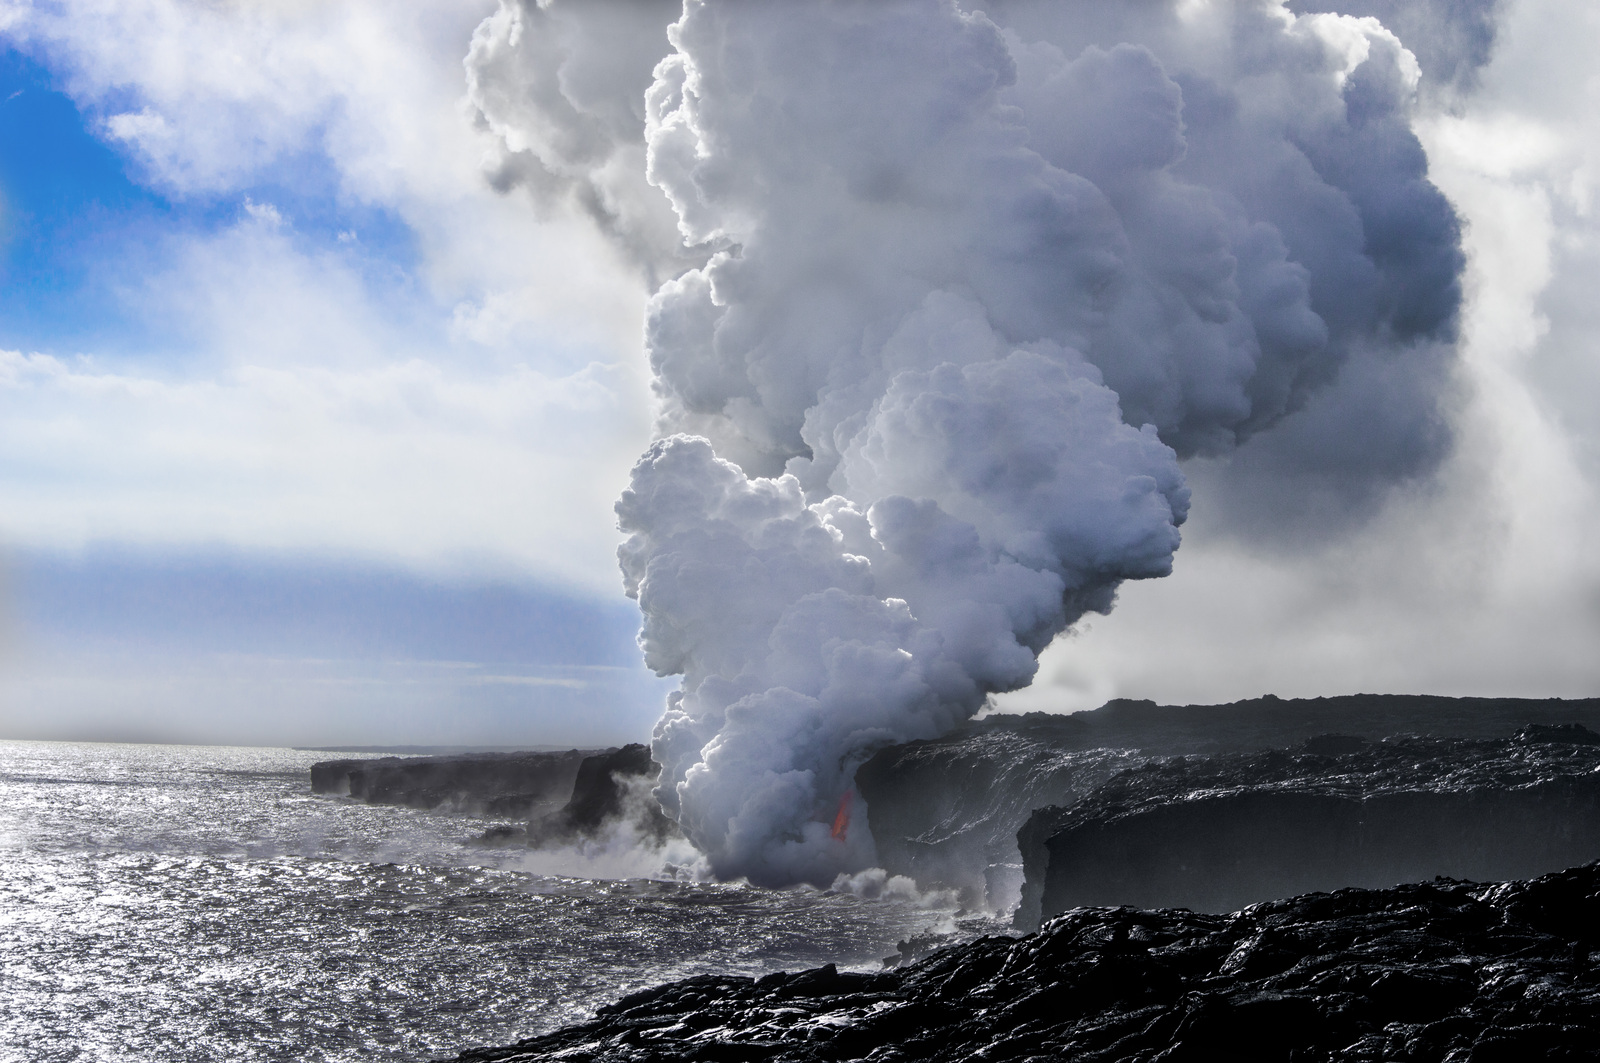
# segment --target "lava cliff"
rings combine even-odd
[[[1323,736],[1290,750],[1156,761],[1118,774],[1070,807],[1038,809],[1018,834],[1026,878],[1016,922],[1024,930],[1075,906],[1113,904],[1223,912],[1273,898],[1349,886],[1378,887],[1440,875],[1481,880],[1524,878],[1600,858],[1600,736],[1578,725],[1534,726],[1509,739],[1485,740],[1403,737],[1372,743],[1353,736]]]
[[[439,808],[470,813],[522,817],[555,811],[570,799],[581,766],[594,751],[572,750],[560,752],[483,753],[425,757],[392,757],[318,762],[310,768],[311,786],[314,793],[345,795],[374,804],[392,804],[427,810]]]
[[[866,762],[855,775],[881,865],[892,874],[908,875],[925,887],[944,886],[960,889],[964,904],[1004,910],[1017,904],[1023,873],[1017,835],[1036,808],[1072,805],[1118,771],[1161,757],[1261,751],[1293,746],[1330,731],[1371,741],[1411,732],[1455,738],[1501,738],[1524,726],[1579,723],[1600,731],[1600,699],[1503,699],[1392,695],[1354,695],[1341,697],[1285,700],[1270,696],[1220,705],[1162,706],[1146,701],[1115,700],[1089,713],[990,716],[939,739],[887,747]]]

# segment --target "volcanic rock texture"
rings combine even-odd
[[[481,814],[523,817],[533,814],[557,811],[572,795],[580,769],[590,752],[572,750],[561,752],[484,753],[429,757],[397,757],[319,762],[310,768],[312,792],[345,795],[374,804],[392,804],[421,809],[441,808]]]
[[[1349,886],[1376,887],[1444,875],[1481,880],[1524,878],[1600,858],[1600,736],[1578,725],[1527,727],[1510,739],[1491,741],[1405,737],[1370,743],[1356,736],[1320,736],[1293,750],[1153,762],[1119,774],[1071,807],[1037,810],[1018,835],[1026,877],[1016,925],[1023,928],[1073,907],[1111,903],[1224,912],[1272,898]]]
[[[628,816],[639,829],[640,839],[659,845],[670,837],[681,837],[676,825],[666,817],[648,791],[660,774],[660,767],[651,759],[649,747],[636,743],[583,758],[574,781],[571,799],[559,811],[531,821],[524,837],[531,844],[559,844],[599,833],[607,823]]]
[[[349,796],[369,802],[527,819],[527,826],[495,826],[478,839],[489,845],[561,846],[599,835],[608,825],[626,817],[639,841],[658,846],[670,838],[681,837],[676,825],[665,817],[648,791],[661,771],[646,746],[637,743],[596,752],[584,751],[463,754],[451,756],[327,761],[311,766],[313,792]]]
[[[1600,940],[1600,866],[1590,865],[1527,881],[1484,886],[1445,880],[1373,891],[1345,890],[1261,904],[1232,915],[1098,908],[1075,909],[1021,940],[995,936],[945,950],[909,967],[872,974],[838,973],[833,967],[761,979],[700,977],[639,993],[603,1009],[593,1022],[507,1047],[468,1050],[458,1063],[701,1061],[1032,1061],[1388,1060],[1469,1062],[1594,1059],[1600,1019],[1600,975],[1589,955]]]
[[[866,799],[869,821],[880,864],[892,874],[909,876],[922,885],[956,888],[966,906],[1006,910],[1015,905],[1021,886],[1022,866],[1015,836],[1035,808],[1074,802],[1118,772],[1147,760],[1132,749],[1062,749],[1024,726],[976,728],[943,739],[893,746],[877,754],[856,772],[857,787]]]
[[[865,803],[879,863],[892,874],[909,876],[925,887],[940,886],[959,888],[964,904],[1006,910],[1017,904],[1022,871],[1017,835],[1035,809],[1051,805],[1070,806],[1119,771],[1161,756],[1259,751],[1295,745],[1328,732],[1372,740],[1408,733],[1426,733],[1455,738],[1502,738],[1525,726],[1581,723],[1600,731],[1600,699],[1564,700],[1460,698],[1396,695],[1353,695],[1343,697],[1289,700],[1270,697],[1211,706],[1162,706],[1146,701],[1116,700],[1095,711],[1064,715],[991,716],[939,739],[891,746],[878,752],[857,771],[856,784]],[[1507,877],[1556,869],[1542,867],[1488,877]],[[1335,882],[1307,884],[1304,889],[1358,884]],[[1266,898],[1253,895],[1228,908]]]

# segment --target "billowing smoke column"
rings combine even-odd
[[[641,640],[650,668],[684,677],[654,735],[661,799],[720,876],[821,883],[874,862],[868,832],[835,829],[857,766],[880,745],[940,734],[979,710],[989,694],[1027,685],[1043,647],[1087,612],[1109,611],[1120,581],[1168,574],[1190,500],[1178,459],[1226,453],[1298,409],[1354,358],[1402,365],[1410,352],[1451,337],[1459,302],[1458,229],[1407,123],[1418,67],[1374,19],[1289,15],[1278,2],[997,4],[992,18],[943,2],[685,2],[644,99],[642,139],[648,181],[671,202],[686,253],[704,262],[661,285],[650,306],[646,343],[663,409],[660,432],[619,503],[624,581],[645,615]],[[544,140],[544,168],[583,168]]]

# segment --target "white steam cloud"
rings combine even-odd
[[[1340,475],[1360,483],[1424,472],[1444,448],[1433,396],[1459,311],[1460,232],[1409,127],[1418,63],[1374,18],[1290,14],[1281,3],[997,4],[989,15],[940,1],[743,3],[689,0],[683,5],[508,5],[479,32],[472,61],[475,104],[506,147],[496,169],[545,197],[575,195],[666,281],[650,303],[646,341],[662,410],[658,435],[619,504],[625,588],[640,601],[647,664],[683,679],[655,733],[661,800],[720,876],[823,885],[875,863],[870,835],[847,820],[854,769],[881,745],[937,735],[977,712],[990,694],[1028,685],[1043,647],[1087,612],[1108,612],[1120,581],[1168,574],[1190,501],[1178,459],[1226,454],[1346,380],[1349,432],[1410,446],[1332,449]],[[625,24],[638,57],[672,17],[635,121],[627,108],[641,68],[594,77],[593,32]],[[677,245],[660,239],[662,205],[676,217]]]

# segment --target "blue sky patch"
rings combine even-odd
[[[84,353],[107,358],[182,355],[191,339],[133,305],[143,279],[162,270],[180,241],[217,232],[240,221],[248,202],[270,204],[284,218],[295,242],[304,250],[331,249],[360,274],[370,290],[394,300],[415,302],[415,234],[395,212],[341,196],[334,167],[320,153],[308,152],[278,160],[258,183],[223,195],[171,198],[140,182],[139,165],[96,134],[96,122],[56,88],[49,71],[15,49],[0,52],[0,348],[64,355]]]

